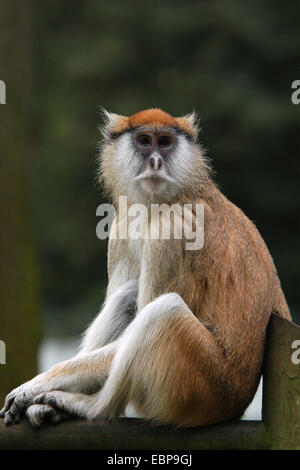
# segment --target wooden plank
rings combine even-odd
[[[0,450],[6,450],[96,450],[183,450],[250,449],[268,449],[269,445],[264,427],[262,422],[238,421],[199,428],[181,429],[175,429],[170,426],[155,426],[140,419],[120,418],[112,422],[101,421],[90,423],[83,421],[72,421],[54,425],[46,425],[39,429],[33,429],[27,422],[23,421],[19,424],[8,428],[4,426],[2,419],[0,423]]]
[[[268,328],[266,349],[264,361],[263,413],[263,421],[269,434],[271,443],[271,448],[276,449],[300,449],[300,364],[295,363],[295,353],[294,355],[294,363],[291,355],[297,351],[292,347],[295,341],[300,341],[300,327],[295,324],[276,315],[272,315]]]
[[[264,366],[263,414],[263,422],[237,421],[198,428],[184,429],[176,429],[170,426],[156,426],[150,423],[139,419],[120,418],[112,422],[101,420],[90,423],[83,421],[69,421],[55,426],[51,425],[44,426],[40,429],[34,429],[24,420],[18,425],[6,428],[2,419],[0,423],[0,450],[4,449],[73,450],[79,449],[94,450],[174,450],[259,449],[300,449],[300,364],[292,360],[292,354],[296,360],[300,355],[295,355],[295,341],[300,341],[300,327],[273,314],[268,328]]]

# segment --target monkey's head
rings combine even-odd
[[[201,184],[207,179],[208,168],[200,146],[196,142],[198,131],[195,113],[177,118],[159,109],[149,109],[127,117],[105,112],[106,122],[102,132],[104,139],[101,154],[101,174],[107,187],[115,197],[126,195],[130,201],[135,202],[156,201],[169,202],[177,196],[187,194],[195,194],[201,190]]]

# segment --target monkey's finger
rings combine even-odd
[[[15,397],[15,395],[11,396],[12,395],[8,395],[5,400],[5,404],[4,407],[5,411],[8,411],[11,405],[12,404]]]
[[[31,394],[29,393],[24,392],[18,394],[13,401],[9,410],[14,419],[15,422],[19,422],[20,418],[25,412],[28,407],[32,404],[33,399]]]
[[[13,417],[14,421],[15,424],[19,423],[21,415],[23,414],[23,408],[18,406],[16,402],[17,401],[14,401],[9,411],[10,415],[14,416]]]
[[[5,414],[4,421],[5,425],[8,426],[9,426],[14,423],[14,416],[9,412],[11,411],[7,411]]]
[[[0,418],[4,418],[6,411],[5,407],[4,406],[0,412]]]
[[[49,405],[54,408],[58,407],[57,406],[57,402],[55,398],[55,394],[53,392],[48,393],[44,392],[46,393],[42,393],[36,396],[33,401],[34,404],[40,404]]]
[[[6,413],[9,410],[17,395],[17,389],[15,389],[6,396],[5,401],[4,408]]]

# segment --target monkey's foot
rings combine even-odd
[[[53,392],[42,393],[35,397],[33,401],[34,405],[47,405],[54,409],[61,414],[81,418],[87,418],[87,412],[90,407],[93,400],[92,396],[86,395],[79,393],[72,393],[60,391],[51,391]]]
[[[34,405],[29,406],[26,412],[26,417],[29,421],[33,427],[38,427],[47,422],[52,424],[56,424],[66,419],[67,417],[65,414],[58,411],[49,405],[32,404]]]

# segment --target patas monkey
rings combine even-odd
[[[137,417],[183,426],[196,426],[230,420],[241,416],[253,397],[260,379],[266,328],[271,313],[275,312],[290,320],[290,315],[272,259],[264,242],[252,222],[218,190],[210,176],[210,171],[200,146],[196,143],[197,129],[194,114],[176,118],[159,109],[150,109],[128,117],[108,113],[101,156],[101,175],[117,206],[119,196],[127,196],[129,206],[134,203],[204,204],[205,238],[203,249],[195,251],[184,250],[185,240],[173,239],[140,240],[110,239],[108,257],[109,282],[104,307],[85,334],[80,353],[72,359],[58,364],[12,391],[6,398],[5,406],[1,413],[7,424],[18,421],[23,412],[35,427],[47,420],[57,422],[69,415],[90,420],[98,418],[125,415],[129,405]],[[117,209],[116,224],[120,223]]]

